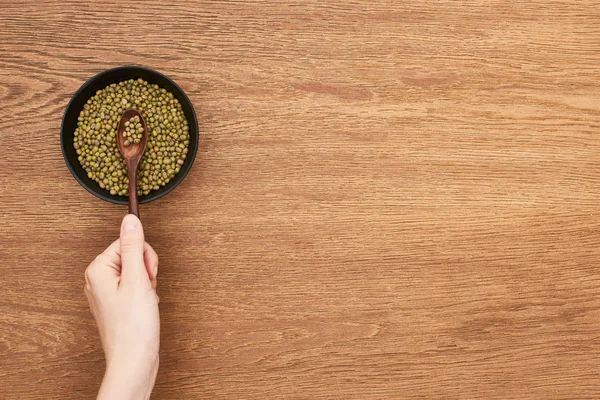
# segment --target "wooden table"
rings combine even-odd
[[[189,95],[198,113],[201,135],[199,153],[191,173],[173,193],[141,209],[148,240],[159,252],[162,332],[161,365],[153,399],[600,399],[600,260],[598,203],[600,162],[600,9],[594,1],[302,1],[157,1],[121,3],[116,1],[18,1],[4,1],[0,8],[0,390],[1,399],[81,399],[94,397],[103,375],[103,353],[83,293],[84,267],[116,237],[126,207],[108,204],[90,195],[72,178],[63,161],[59,144],[60,121],[69,98],[86,79],[107,68],[128,64],[146,65],[172,77]]]

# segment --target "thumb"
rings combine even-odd
[[[123,219],[121,227],[120,240],[121,262],[121,281],[126,284],[130,283],[135,284],[140,282],[144,282],[150,283],[144,262],[144,234],[141,222],[134,214],[128,214]]]

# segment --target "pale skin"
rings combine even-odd
[[[102,384],[97,397],[98,400],[141,400],[149,399],[157,374],[159,363],[160,324],[156,281],[158,270],[158,256],[149,244],[145,242],[142,224],[138,218],[130,214],[124,218],[121,227],[120,238],[115,241],[88,266],[85,273],[85,292],[98,328],[106,362],[106,369]]]

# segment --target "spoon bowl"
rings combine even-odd
[[[139,219],[139,207],[137,189],[137,171],[139,164],[147,145],[148,135],[145,122],[140,112],[134,109],[126,109],[120,120],[117,130],[117,145],[120,152],[124,159],[128,169],[128,175],[129,209],[129,213],[136,215]],[[143,130],[141,139],[139,143],[131,143],[126,146],[124,137],[125,123],[135,116],[139,117]]]
[[[125,160],[136,158],[140,161],[146,147],[148,139],[148,137],[146,125],[141,113],[135,109],[126,109],[123,113],[122,117],[119,123],[117,131],[117,145],[121,154]],[[136,116],[138,116],[141,124],[144,130],[142,137],[139,143],[132,143],[125,147],[125,139],[123,133],[125,129],[125,122]]]

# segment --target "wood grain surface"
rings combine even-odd
[[[96,73],[117,65],[137,64],[154,68],[173,78],[191,98],[199,117],[201,136],[196,163],[181,186],[164,198],[140,208],[148,240],[159,253],[162,332],[161,365],[153,399],[600,399],[600,217],[598,213],[600,160],[600,6],[593,0],[366,1],[43,1],[0,1],[0,399],[93,399],[103,376],[104,360],[97,333],[83,294],[83,270],[116,237],[125,208],[100,201],[79,186],[65,166],[59,146],[60,122],[67,102],[81,84]]]

